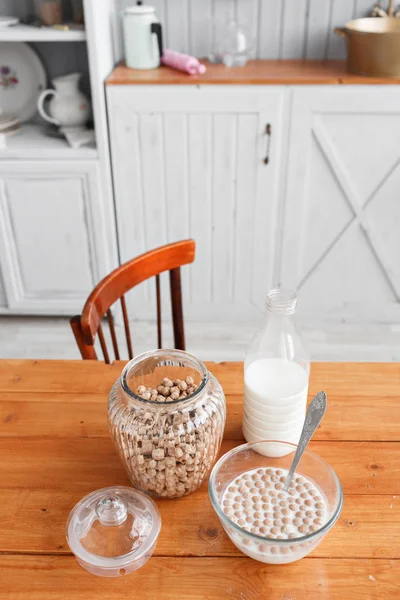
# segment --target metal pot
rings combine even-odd
[[[365,18],[357,19],[347,22],[344,27],[334,29],[335,33],[346,38],[348,46],[347,68],[349,72],[368,76],[400,78],[400,18],[390,17],[382,18]]]

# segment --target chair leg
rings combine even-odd
[[[70,325],[82,357],[84,359],[96,360],[98,359],[95,351],[94,346],[90,346],[85,342],[83,333],[81,325],[81,319],[80,315],[76,315],[70,319]]]
[[[175,349],[185,350],[185,344],[182,301],[181,282],[180,267],[170,270],[170,282],[171,298],[172,312],[174,336]]]

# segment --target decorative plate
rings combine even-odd
[[[28,121],[36,112],[38,96],[46,88],[46,76],[44,67],[40,59],[30,46],[24,43],[14,42],[0,42],[0,107],[4,112],[9,113],[20,118],[21,121]]]

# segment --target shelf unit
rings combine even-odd
[[[53,78],[77,71],[82,72],[81,88],[91,100],[96,143],[75,149],[70,147],[66,140],[48,135],[45,122],[37,115],[29,122],[23,123],[17,133],[4,139],[4,147],[0,147],[0,314],[17,314],[72,315],[80,311],[93,285],[118,265],[118,258],[104,83],[119,57],[114,51],[112,23],[119,21],[117,0],[83,0],[85,30],[62,30],[18,24],[12,27],[0,29],[0,43],[30,43],[41,59],[47,72],[49,87]],[[0,15],[10,15],[12,6],[20,20],[28,18],[32,10],[32,1],[20,0],[16,7],[13,0],[0,0]]]
[[[44,128],[37,124],[29,123],[24,123],[15,135],[6,137],[6,145],[4,148],[0,146],[0,158],[11,159],[47,159],[51,160],[66,159],[93,159],[97,158],[97,151],[95,146],[86,145],[76,149],[70,147],[65,139],[53,137],[45,134]]]
[[[0,28],[0,42],[67,42],[65,41],[77,42],[86,40],[86,34],[85,30],[62,30],[44,27],[37,27],[21,24],[13,26]]]

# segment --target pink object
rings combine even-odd
[[[196,74],[203,74],[207,71],[205,65],[201,64],[197,58],[176,51],[165,49],[162,56],[161,61],[162,63],[175,69],[183,71],[193,75]]]

